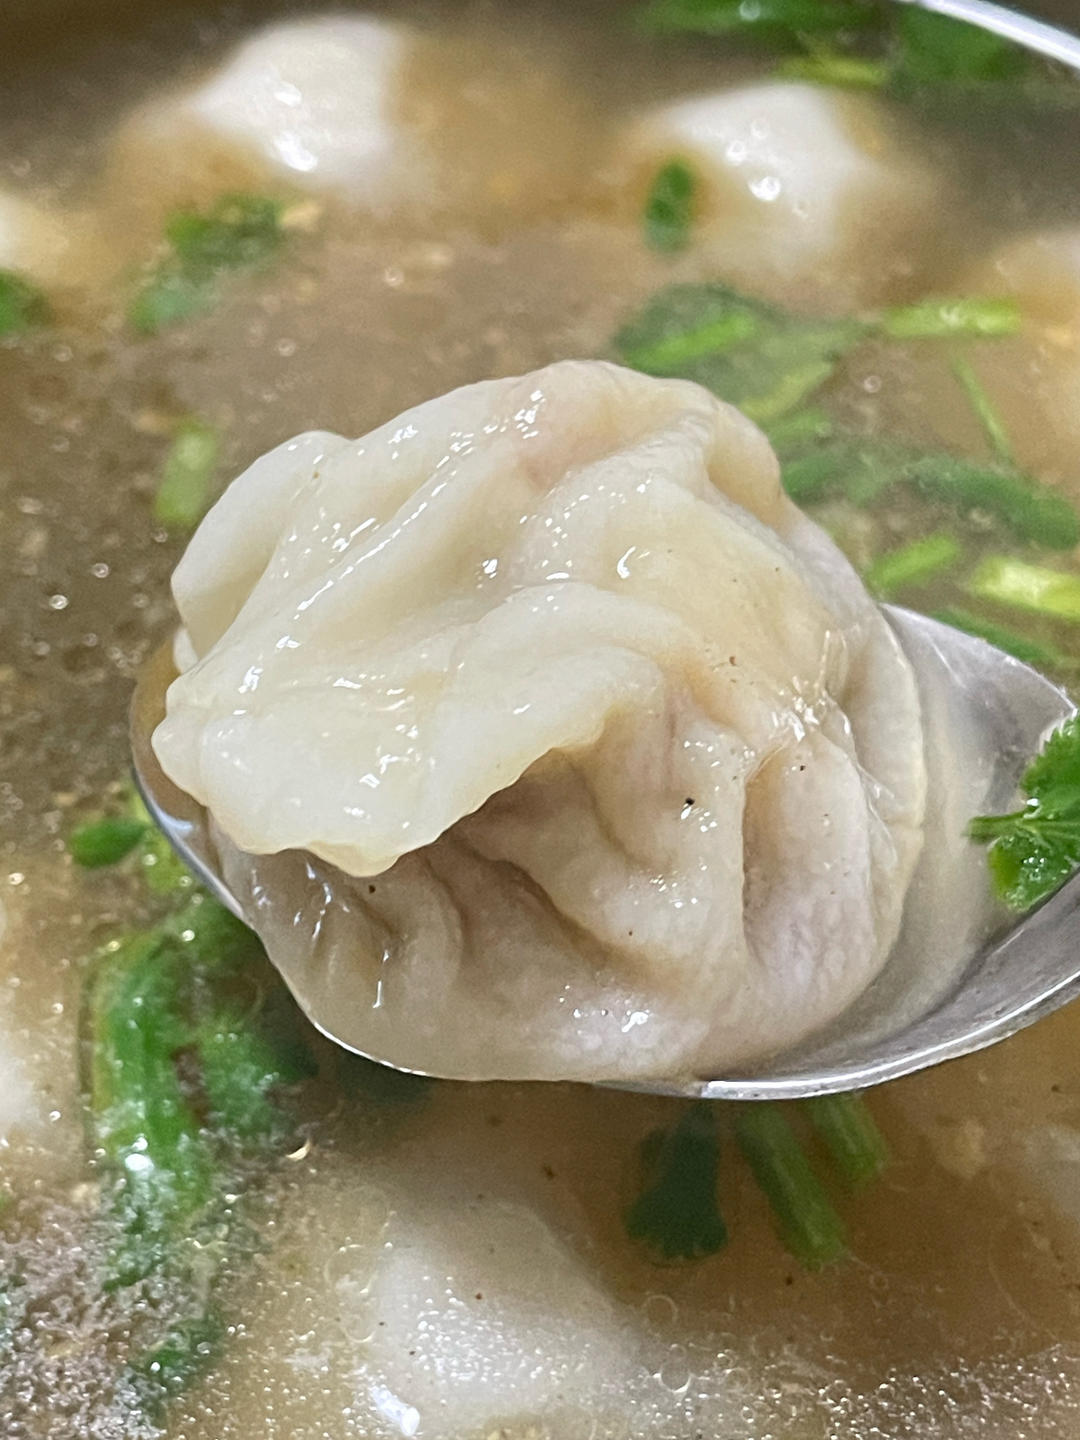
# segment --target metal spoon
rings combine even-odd
[[[701,1080],[650,1083],[632,1088],[697,1097],[742,1100],[803,1097],[869,1086],[990,1046],[1059,1008],[1080,993],[1080,876],[1010,929],[991,900],[984,853],[965,839],[965,824],[972,815],[1005,811],[1014,804],[1019,777],[1048,730],[1074,711],[1067,697],[1044,676],[987,644],[914,612],[887,606],[885,611],[915,669],[920,684],[930,785],[925,851],[908,896],[902,933],[884,971],[863,996],[823,1032],[755,1069]],[[166,779],[153,753],[149,738],[164,713],[164,693],[175,672],[168,646],[153,657],[141,675],[132,705],[131,728],[135,779],[151,813],[181,858],[214,895],[242,919],[242,909],[222,879],[205,810]],[[350,1049],[349,1007],[288,965],[278,965],[298,1004],[325,1035]]]

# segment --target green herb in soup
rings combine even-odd
[[[858,319],[814,320],[794,316],[721,285],[676,286],[662,292],[614,336],[613,346],[619,360],[650,375],[685,378],[698,381],[744,411],[751,418],[767,425],[795,409],[830,378],[840,360],[864,335],[864,326]]]
[[[179,212],[168,222],[165,232],[165,253],[148,274],[129,308],[129,321],[136,331],[148,335],[188,320],[209,308],[215,302],[222,276],[231,271],[250,269],[266,262],[284,244],[285,232],[282,225],[283,205],[274,199],[257,195],[238,194],[225,196],[206,212]]]
[[[154,517],[164,525],[190,529],[196,525],[208,507],[213,477],[217,466],[221,438],[216,429],[195,417],[182,420],[178,425],[163,467],[161,479],[154,497]]]
[[[815,1173],[784,1111],[775,1104],[760,1102],[737,1107],[734,1135],[757,1181],[770,1202],[782,1242],[802,1264],[813,1270],[839,1260],[849,1248],[845,1228]]]
[[[768,428],[800,406],[834,376],[839,365],[862,342],[877,334],[892,340],[946,340],[958,337],[998,338],[1017,334],[1021,323],[1020,311],[1012,301],[970,299],[934,300],[888,310],[879,316],[821,319],[788,313],[722,285],[678,285],[661,292],[613,338],[614,351],[626,363],[649,374],[697,380]]]
[[[887,1143],[862,1095],[842,1094],[818,1096],[805,1103],[813,1125],[828,1151],[832,1160],[848,1185],[857,1190],[878,1179],[888,1166],[890,1157]]]
[[[631,1238],[643,1242],[662,1263],[696,1260],[715,1253],[727,1243],[729,1233],[717,1206],[720,1162],[719,1119],[716,1107],[708,1102],[688,1106],[674,1128],[653,1130],[640,1144],[641,1190],[625,1213],[626,1228]]]
[[[689,244],[697,183],[693,168],[686,162],[676,159],[664,165],[657,173],[646,200],[645,215],[645,232],[648,243],[655,249],[662,252],[672,252],[684,249]]]
[[[116,815],[87,821],[71,833],[67,846],[75,862],[87,869],[113,865],[133,851],[147,833],[147,823],[138,817],[127,815]]]
[[[745,37],[771,44],[796,44],[805,36],[819,37],[879,27],[882,22],[882,7],[873,0],[757,0],[751,5],[742,0],[655,0],[639,12],[639,25],[647,31],[659,34],[686,33],[722,37]]]
[[[83,1046],[90,1139],[111,1234],[107,1263],[100,1280],[105,1292],[168,1284],[186,1297],[180,1314],[170,1307],[162,1335],[140,1335],[140,1348],[123,1362],[150,1415],[213,1360],[227,1331],[217,1292],[219,1271],[255,1242],[244,1217],[244,1196],[296,1126],[288,1111],[288,1090],[316,1072],[293,1005],[269,970],[255,937],[218,904],[197,892],[151,929],[111,943],[90,963],[84,1000]],[[103,825],[98,821],[97,865]],[[82,827],[82,845],[92,827]]]
[[[1053,733],[1042,752],[1026,770],[1021,785],[1027,801],[1022,809],[1007,815],[979,817],[971,822],[970,833],[974,840],[990,845],[989,864],[998,893],[1011,908],[1021,911],[1029,909],[1055,892],[1080,864],[1080,720],[1073,718]]]
[[[38,288],[16,273],[0,268],[0,337],[17,335],[48,322],[50,315],[48,303]]]
[[[944,532],[936,532],[892,550],[887,550],[878,555],[864,571],[864,579],[871,591],[885,599],[891,598],[912,586],[925,585],[938,577],[955,569],[963,558],[963,549],[954,536]]]
[[[663,35],[691,34],[746,42],[752,46],[795,52],[779,62],[778,73],[784,77],[848,89],[887,90],[904,99],[940,103],[942,97],[962,96],[968,102],[1055,107],[1077,105],[1080,93],[1070,72],[1027,53],[1011,41],[976,24],[925,8],[917,3],[891,3],[887,0],[764,0],[751,4],[738,0],[652,0],[638,11],[638,24],[647,32]]]
[[[845,1225],[826,1194],[788,1117],[808,1116],[837,1171],[851,1188],[859,1189],[879,1178],[890,1160],[887,1145],[863,1098],[847,1093],[789,1106],[735,1105],[706,1101],[688,1105],[676,1125],[651,1131],[640,1146],[640,1191],[625,1213],[627,1234],[644,1244],[660,1263],[699,1260],[728,1244],[728,1230],[717,1206],[724,1181],[721,1175],[721,1137],[731,1134],[770,1206],[784,1244],[799,1262],[812,1270],[841,1258],[847,1247]]]
[[[959,19],[909,3],[894,10],[896,83],[914,88],[944,84],[966,86],[1016,81],[1036,68],[1036,62],[1021,49],[1003,37]]]

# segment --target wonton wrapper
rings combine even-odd
[[[66,214],[48,210],[20,196],[0,191],[0,269],[13,271],[41,286],[65,288],[84,284],[99,273],[101,242],[87,216],[76,212]]]
[[[940,182],[916,162],[899,137],[897,116],[871,98],[839,94],[816,85],[776,81],[691,97],[663,105],[637,121],[624,143],[620,165],[628,174],[628,191],[639,214],[655,175],[667,161],[682,160],[693,170],[698,186],[693,238],[713,277],[784,302],[838,307],[879,302],[905,292],[932,234]]]
[[[1019,333],[969,347],[968,358],[1004,425],[1015,460],[1022,469],[1067,491],[1075,486],[1080,445],[1080,230],[1074,227],[1034,232],[1010,239],[968,268],[951,288],[955,294],[1016,301],[1023,321]],[[898,427],[929,448],[944,447],[962,453],[987,453],[986,431],[951,371],[953,356],[949,349],[917,343],[907,346],[888,345],[870,362],[882,382],[873,400],[874,422],[887,432]]]
[[[921,837],[925,776],[915,680],[889,628],[834,545],[783,496],[772,450],[750,422],[694,384],[653,380],[600,362],[566,362],[524,377],[469,386],[416,408],[354,443],[328,434],[305,435],[262,458],[233,484],[199,529],[173,579],[186,634],[155,749],[167,775],[209,809],[221,831],[224,874],[274,956],[357,1048],[411,1069],[478,1078],[632,1079],[708,1072],[783,1047],[839,1013],[881,968],[894,938]]]
[[[970,293],[1015,298],[1026,321],[1021,336],[981,347],[972,359],[995,404],[999,407],[1019,462],[1047,479],[1075,484],[1080,440],[1080,230],[1074,228],[1036,233],[1007,243],[970,274],[964,287]]]

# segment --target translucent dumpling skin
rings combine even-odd
[[[630,126],[616,161],[627,173],[636,214],[660,166],[676,158],[691,167],[699,189],[694,239],[706,257],[710,275],[788,303],[846,307],[876,303],[906,292],[913,269],[922,259],[941,199],[942,181],[927,164],[918,162],[896,114],[869,97],[844,94],[811,84],[771,81],[688,97],[653,108]]]
[[[400,1065],[446,1076],[629,1080],[711,1074],[782,1048],[837,1015],[881,969],[895,936],[921,837],[925,785],[916,683],[893,635],[839,552],[783,495],[772,450],[750,422],[694,384],[653,380],[600,362],[565,362],[520,378],[482,382],[421,405],[358,441],[306,434],[263,457],[234,483],[197,532],[173,579],[184,631],[155,751],[170,778],[207,807],[217,826],[225,875],[275,959],[313,1007],[358,1049]]]

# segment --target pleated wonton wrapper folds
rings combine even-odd
[[[564,362],[524,377],[478,383],[417,407],[356,442],[325,433],[302,435],[254,463],[207,516],[173,577],[181,618],[180,669],[153,744],[167,775],[208,809],[217,827],[224,875],[270,950],[360,1050],[400,1065],[446,1076],[628,1080],[711,1073],[786,1046],[839,1013],[879,972],[893,943],[921,841],[925,779],[916,683],[890,629],[833,543],[783,496],[769,443],[742,415],[693,384],[655,380],[599,362]]]

